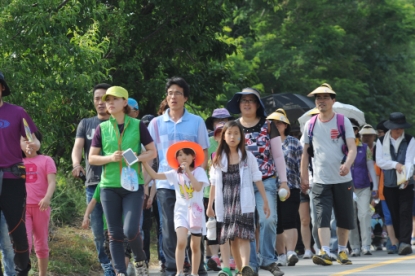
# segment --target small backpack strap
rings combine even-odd
[[[315,115],[312,117],[311,118],[309,123],[308,136],[311,137],[313,136],[313,132],[314,128],[317,118],[318,114],[316,115]]]
[[[344,144],[343,144],[341,149],[344,155],[341,164],[345,164],[344,163],[346,160],[348,152],[348,148],[347,146],[345,128],[344,119],[344,115],[340,114],[337,113],[336,116],[337,126],[339,133],[340,136],[342,137]]]

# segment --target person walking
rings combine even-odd
[[[24,158],[23,160],[27,171],[26,180],[26,190],[27,194],[26,203],[26,226],[29,249],[29,253],[32,249],[33,239],[36,254],[38,261],[39,276],[46,276],[47,272],[49,257],[49,247],[48,243],[49,237],[49,224],[51,212],[50,206],[52,197],[56,187],[56,175],[57,171],[55,163],[51,157],[41,154],[40,151],[33,151],[29,153],[23,151],[26,146],[27,137],[21,137],[21,146]],[[40,143],[42,142],[42,134],[37,130],[36,135]]]
[[[89,152],[96,128],[101,123],[108,120],[109,116],[106,109],[105,103],[102,99],[110,85],[105,83],[99,83],[93,89],[93,102],[97,115],[93,117],[82,119],[78,125],[76,132],[76,136],[72,152],[72,164],[73,168],[72,173],[73,177],[82,179],[85,186],[86,200],[86,204],[89,204],[101,179],[102,166],[94,166],[89,163]],[[106,254],[104,247],[105,239],[104,235],[103,214],[102,203],[97,203],[91,214],[91,221],[90,225],[94,238],[95,247],[98,255],[98,259],[104,272],[104,276],[111,276],[115,275],[110,260]],[[81,164],[82,160],[82,156],[84,156],[85,162],[85,169]]]
[[[254,184],[254,188],[260,227],[259,232],[259,264],[257,258],[255,241],[251,242],[251,252],[250,265],[257,272],[259,267],[270,272],[275,276],[283,274],[278,267],[276,263],[275,248],[277,229],[277,210],[276,201],[277,189],[276,172],[280,181],[280,189],[285,189],[288,191],[287,200],[289,197],[289,189],[287,184],[286,169],[282,148],[280,135],[276,127],[267,120],[264,105],[261,100],[259,92],[252,88],[244,88],[241,92],[237,92],[227,104],[226,108],[233,114],[241,114],[240,118],[235,121],[243,128],[247,150],[253,153],[257,160],[258,166],[262,174],[262,179],[265,189],[268,202],[270,209],[270,215],[267,219],[263,210],[264,203],[259,191]]]
[[[167,152],[167,160],[169,165],[173,170],[161,173],[157,173],[146,163],[143,164],[147,172],[151,175],[153,179],[166,180],[175,188],[176,200],[174,211],[174,222],[177,239],[177,244],[175,253],[177,272],[177,276],[184,276],[183,267],[187,242],[188,232],[191,234],[191,242],[192,257],[191,276],[197,276],[200,263],[201,253],[200,247],[202,240],[202,236],[206,234],[206,229],[203,202],[203,187],[209,185],[209,182],[205,172],[200,166],[205,161],[204,152],[201,146],[193,142],[183,141],[172,145]]]
[[[205,160],[201,166],[205,170],[207,166],[208,150],[209,146],[208,135],[205,124],[202,118],[190,113],[186,110],[185,105],[190,96],[190,89],[188,84],[183,78],[177,77],[173,77],[167,81],[165,89],[166,93],[166,101],[162,110],[167,106],[163,114],[152,120],[149,125],[149,131],[155,143],[159,160],[158,173],[168,172],[172,169],[167,162],[166,155],[168,148],[173,144],[185,140],[197,143],[201,146],[204,151]],[[174,207],[176,198],[174,189],[167,180],[156,180],[157,191],[157,195],[160,205],[162,234],[163,238],[162,243],[162,249],[166,261],[165,266],[166,276],[174,276],[176,272],[175,250],[177,241],[174,225]],[[200,275],[207,275],[204,265],[204,248],[202,243],[202,251],[198,273]]]
[[[377,195],[378,187],[378,183],[375,171],[372,151],[368,144],[362,143],[360,139],[359,126],[357,120],[350,118],[356,139],[357,153],[356,158],[351,168],[354,187],[355,199],[353,204],[355,215],[357,211],[357,218],[359,222],[360,230],[360,235],[358,227],[353,228],[349,233],[349,240],[352,251],[351,256],[360,256],[361,251],[363,255],[371,255],[370,247],[372,242],[371,233],[372,233],[371,226],[371,219],[372,217],[370,205],[371,201],[371,181],[373,185],[372,191]],[[356,227],[358,222],[355,221]]]
[[[142,213],[144,194],[143,186],[144,182],[140,163],[156,158],[156,153],[153,141],[144,123],[127,115],[131,108],[127,105],[128,91],[121,86],[111,86],[106,92],[102,99],[106,104],[106,108],[111,115],[109,120],[98,125],[93,138],[89,155],[90,165],[103,166],[103,171],[100,183],[101,192],[100,197],[107,223],[110,240],[110,249],[115,269],[119,276],[127,275],[123,246],[124,236],[126,237],[133,253],[135,263],[134,267],[136,276],[148,275],[148,268],[145,262],[146,257],[144,252],[139,223]],[[124,159],[122,154],[126,151],[132,151],[137,155],[137,159],[132,163]],[[141,143],[147,151],[141,151]]]
[[[413,137],[405,133],[405,129],[412,126],[406,122],[406,118],[404,114],[400,112],[394,112],[390,114],[389,119],[383,125],[389,129],[383,137],[379,138],[376,144],[376,163],[384,171],[384,188],[383,193],[390,212],[394,230],[399,244],[392,244],[397,247],[399,255],[407,255],[412,253],[411,243],[412,223],[412,207],[414,198],[412,190],[414,185],[408,182],[412,176],[413,168],[413,162],[415,155],[415,141]],[[398,184],[397,174],[402,174],[403,182]]]
[[[355,136],[349,119],[333,111],[336,94],[329,84],[323,84],[307,95],[315,98],[315,103],[320,112],[316,117],[312,117],[306,124],[302,138],[304,142],[304,147],[301,162],[301,183],[303,192],[309,188],[309,178],[308,171],[310,154],[313,158],[313,185],[312,190],[318,227],[318,232],[321,245],[320,254],[313,256],[313,263],[321,265],[331,265],[332,261],[329,255],[330,249],[330,221],[333,207],[337,224],[338,250],[337,261],[341,264],[351,264],[347,254],[348,232],[355,227],[353,209],[353,184],[350,169],[356,157],[356,151]],[[344,144],[349,149],[347,155],[342,149]]]
[[[20,137],[29,135],[31,140],[26,142],[25,153],[38,151],[41,145],[35,134],[37,128],[31,118],[22,107],[4,102],[3,97],[10,95],[11,91],[5,80],[4,76],[0,71],[0,210],[4,215],[8,227],[8,231],[13,241],[13,246],[15,253],[14,260],[16,275],[21,276],[27,276],[31,268],[31,264],[29,256],[28,243],[25,223],[26,191],[25,183],[26,171],[23,161],[20,141]],[[24,120],[27,122],[26,133]]]
[[[249,266],[250,252],[250,241],[254,241],[255,237],[254,228],[255,197],[253,184],[254,182],[263,200],[263,211],[267,219],[270,214],[269,206],[262,181],[262,173],[259,171],[256,158],[253,154],[245,149],[245,144],[242,138],[243,132],[242,127],[234,121],[226,123],[222,130],[219,145],[212,163],[210,172],[211,190],[207,212],[208,217],[214,217],[216,212],[217,221],[222,222],[220,237],[220,244],[224,244],[230,241],[233,255],[236,265],[237,273],[247,276],[254,275],[254,270]],[[222,276],[232,275],[229,266],[230,253],[229,250],[223,250],[222,257],[224,264],[222,271],[217,275]],[[215,202],[215,212],[213,208],[213,202]]]
[[[294,266],[298,261],[298,257],[295,251],[298,238],[297,223],[297,216],[300,204],[300,184],[300,165],[302,152],[303,148],[300,142],[297,138],[290,136],[291,128],[290,122],[286,115],[285,110],[280,108],[267,117],[277,128],[281,138],[285,161],[287,169],[287,179],[290,195],[288,199],[277,197],[277,205],[278,215],[276,252],[278,252],[278,260],[277,264],[281,266]]]

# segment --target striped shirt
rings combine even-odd
[[[285,140],[282,145],[282,147],[286,164],[287,176],[287,182],[290,189],[300,189],[300,165],[303,148],[299,140],[291,136],[287,136]]]

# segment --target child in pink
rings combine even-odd
[[[56,167],[52,158],[48,156],[42,155],[38,152],[24,153],[25,158],[23,159],[26,169],[26,190],[27,194],[26,205],[26,226],[29,248],[30,252],[32,248],[32,236],[34,239],[34,244],[39,266],[39,276],[46,276],[49,257],[48,236],[50,213],[50,204],[56,185]],[[26,146],[27,138],[22,136],[21,141],[22,151]],[[40,143],[42,138],[39,132],[35,133]]]

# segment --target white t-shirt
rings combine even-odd
[[[175,217],[179,211],[183,216],[181,217],[187,217],[188,208],[191,203],[195,202],[199,204],[203,209],[203,188],[204,187],[209,185],[209,181],[207,177],[206,172],[202,168],[198,167],[192,172],[198,182],[203,182],[203,187],[200,191],[194,191],[189,179],[185,174],[178,174],[176,170],[171,170],[164,173],[170,185],[174,186],[176,197],[175,210]],[[181,180],[182,178],[181,184],[184,181],[186,191],[188,195],[188,199],[186,199],[186,195],[182,189],[183,186],[179,184],[179,176]]]
[[[316,121],[313,132],[313,146],[314,150],[313,167],[313,182],[323,184],[334,184],[343,183],[353,180],[350,172],[344,176],[340,176],[340,170],[341,162],[344,156],[344,155],[341,149],[344,143],[343,139],[339,134],[337,123],[337,116],[335,116],[329,122],[321,122],[318,117]],[[355,137],[352,125],[350,121],[347,117],[344,117],[344,122],[346,135],[346,139]],[[310,120],[306,123],[301,140],[304,144],[309,144],[308,132]]]

